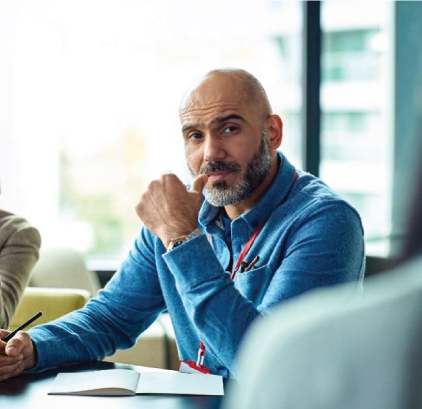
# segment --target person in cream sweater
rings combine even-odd
[[[0,328],[8,328],[11,319],[18,305],[29,279],[31,271],[39,257],[39,250],[41,243],[41,238],[37,229],[32,226],[24,219],[6,211],[0,209]]]

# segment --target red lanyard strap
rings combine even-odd
[[[234,269],[230,277],[233,280],[236,274],[236,273],[247,254],[256,238],[266,223],[268,219],[267,217],[261,224],[254,232],[252,236],[248,241],[243,249],[241,253]],[[196,365],[200,372],[204,368],[205,368],[203,364],[204,360],[205,352],[205,346],[201,340],[200,343],[200,347],[198,351],[198,355]],[[296,171],[295,177],[293,183],[295,183],[298,178],[298,174]],[[211,244],[210,236],[208,236],[208,239]],[[209,374],[209,369],[208,372]]]
[[[230,277],[233,280],[241,264],[252,245],[256,238],[259,233],[267,222],[267,218],[261,224],[255,231],[243,249],[241,253],[234,269]]]
[[[238,270],[251,247],[257,236],[267,222],[268,218],[267,219],[263,221],[259,227],[255,230],[252,236],[247,243],[241,253],[234,269],[230,277],[233,281]],[[293,183],[295,183],[298,177],[298,173],[296,171]]]

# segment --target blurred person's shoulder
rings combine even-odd
[[[267,325],[275,331],[281,337],[291,338],[296,331],[313,331],[318,324],[325,321],[334,322],[339,319],[343,320],[346,315],[368,311],[384,311],[386,305],[399,305],[410,299],[422,299],[422,253],[421,255],[398,265],[390,270],[365,278],[363,285],[363,291],[357,291],[355,283],[347,283],[332,287],[320,288],[311,291],[285,303],[267,314],[263,323],[258,322],[256,326]]]
[[[403,293],[410,292],[422,292],[422,254],[418,256],[401,263],[395,267],[388,271],[369,277],[365,281],[365,285],[364,298],[369,297],[396,297]]]
[[[18,242],[22,244],[29,244],[34,245],[39,248],[41,244],[41,237],[39,231],[24,218],[7,211],[0,209],[0,246],[3,246],[7,242],[13,241],[14,242]]]

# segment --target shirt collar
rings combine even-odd
[[[268,218],[273,211],[287,196],[291,189],[295,179],[296,171],[294,167],[281,152],[278,152],[278,156],[280,165],[275,180],[267,192],[253,208],[239,217],[243,219],[249,227],[251,231],[254,231],[262,222]],[[221,208],[213,206],[205,200],[204,201],[200,210],[198,221],[205,228],[218,218]]]

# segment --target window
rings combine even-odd
[[[300,128],[299,113],[301,109],[301,3],[277,1],[225,1],[220,8],[215,1],[92,1],[76,2],[67,0],[27,1],[15,0],[0,2],[0,65],[2,69],[0,80],[0,121],[1,133],[0,172],[2,184],[1,205],[25,216],[41,230],[44,246],[61,245],[75,247],[91,260],[116,261],[125,256],[140,228],[134,208],[147,182],[169,168],[188,182],[177,110],[182,92],[194,78],[216,67],[243,67],[261,79],[275,111],[282,116],[285,126],[285,136],[282,149],[292,161],[300,165]]]
[[[391,43],[392,33],[391,17],[393,12],[392,2],[368,2],[364,3],[325,1],[322,5],[322,21],[323,39],[321,96],[322,118],[321,147],[321,178],[353,204],[362,216],[367,244],[368,254],[386,255],[389,251],[388,242],[379,238],[386,238],[391,232],[392,182],[392,168],[393,130],[389,123],[393,116],[392,107]]]
[[[341,31],[327,31],[324,37],[324,48],[323,77],[325,81],[356,81],[360,80],[367,81],[375,80],[379,77],[380,61],[380,57],[378,53],[374,53],[373,49],[380,37],[380,31],[375,29],[367,29],[363,28],[359,30],[349,28]]]

